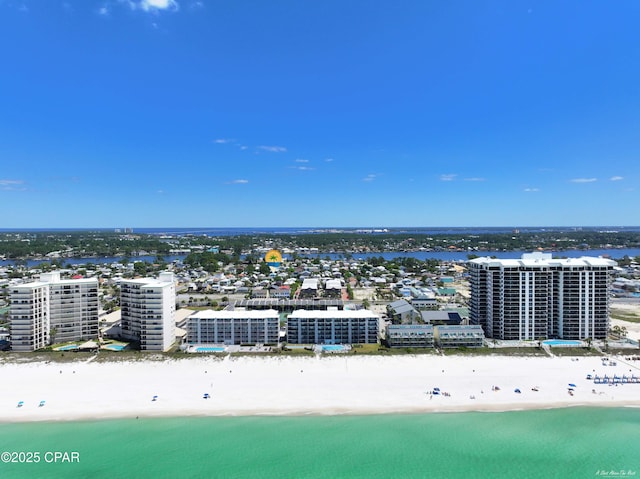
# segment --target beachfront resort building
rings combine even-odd
[[[121,337],[126,340],[138,342],[141,350],[152,351],[166,351],[172,346],[176,339],[175,322],[175,302],[176,296],[174,275],[170,272],[162,272],[158,278],[142,278],[120,281],[121,325]]]
[[[10,290],[11,301],[10,310],[11,336],[11,346],[13,351],[34,351],[50,345],[48,344],[94,339],[98,337],[98,280],[94,278],[61,279],[59,272],[41,273],[39,281],[13,286]]]
[[[347,310],[330,309],[326,310],[297,310],[288,316],[287,327],[287,342],[293,344],[372,344],[378,342],[379,332],[379,317],[369,310]]]
[[[471,294],[470,303],[470,316],[471,324],[481,325],[488,338],[508,340],[537,340],[543,338],[556,338],[577,340],[606,338],[609,325],[609,303],[611,274],[616,263],[608,259],[592,257],[553,259],[551,254],[541,253],[522,254],[522,259],[475,258],[467,263],[470,277]]]
[[[225,310],[219,311],[209,310],[199,311],[187,317],[187,344],[222,344],[229,345],[252,344],[278,344],[279,332],[279,315],[276,310],[270,309],[268,310]]]
[[[429,324],[389,324],[386,329],[386,341],[389,347],[393,348],[402,347],[432,348],[434,345],[434,327]]]
[[[443,348],[469,348],[482,347],[484,344],[485,336],[482,328],[478,325],[440,325],[435,327],[435,341],[438,347]]]

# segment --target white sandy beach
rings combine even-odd
[[[414,413],[438,411],[507,410],[576,406],[640,406],[640,384],[598,385],[585,378],[587,374],[640,376],[640,361],[630,362],[618,357],[616,366],[604,366],[600,357],[487,357],[398,355],[386,357],[374,356],[335,356],[308,358],[241,357],[237,358],[200,357],[181,360],[98,363],[32,363],[0,365],[3,392],[0,397],[0,422],[53,420],[102,419],[115,417],[260,415]],[[435,386],[449,396],[428,394]],[[575,385],[573,396],[567,391],[570,383]],[[210,399],[203,399],[205,392],[211,395]],[[493,391],[491,386],[498,386],[501,390]]]

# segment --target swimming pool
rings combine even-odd
[[[55,349],[57,351],[63,351],[76,350],[80,348],[76,345],[65,345],[67,346],[62,346]]]
[[[576,340],[561,340],[555,339],[553,340],[547,340],[543,341],[544,346],[545,345],[552,346],[581,346],[583,342]]]
[[[194,349],[197,352],[224,352],[226,348],[222,347],[198,347]]]
[[[109,350],[116,351],[121,351],[126,348],[126,345],[114,344],[107,344],[109,345],[105,345],[104,348]]]
[[[342,345],[322,345],[322,351],[325,352],[341,352],[349,350],[346,346]]]

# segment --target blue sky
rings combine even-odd
[[[199,226],[221,227],[304,226],[458,226],[637,225],[640,191],[640,1],[565,1],[289,0],[0,0],[0,200],[4,206],[0,227],[126,227]]]

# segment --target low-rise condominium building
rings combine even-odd
[[[235,310],[218,311],[210,310],[198,311],[187,318],[187,344],[223,344],[228,345],[251,344],[278,344],[279,332],[279,315],[277,311],[272,309],[266,310]]]
[[[297,310],[288,316],[287,327],[287,341],[292,344],[372,344],[377,342],[379,337],[379,317],[369,310],[346,310],[331,309],[327,310]]]

